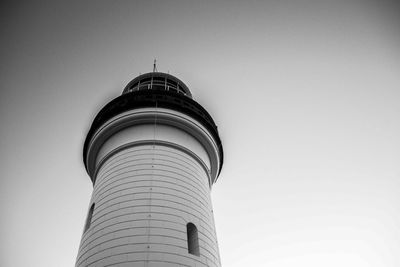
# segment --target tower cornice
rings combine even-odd
[[[221,170],[223,162],[223,150],[221,141],[218,132],[217,127],[212,118],[202,106],[187,96],[173,92],[164,90],[153,90],[148,90],[136,91],[125,93],[110,102],[102,108],[95,118],[85,140],[83,152],[83,160],[87,171],[90,175],[93,171],[93,166],[89,166],[94,161],[89,162],[88,158],[89,149],[93,139],[100,129],[112,119],[117,117],[124,113],[138,109],[149,108],[154,108],[167,109],[181,113],[195,120],[210,133],[212,139],[216,149],[218,162],[214,167],[215,181]],[[170,124],[179,124],[175,118]],[[196,133],[192,132],[191,134],[200,139],[201,135],[196,136]],[[151,118],[153,120],[156,114],[153,114]],[[121,125],[121,127],[128,127],[128,125]],[[148,115],[146,120],[149,120]],[[218,166],[216,170],[215,166]]]

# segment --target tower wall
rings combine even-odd
[[[77,266],[208,266],[220,266],[218,250],[210,197],[210,189],[208,175],[203,165],[192,155],[176,147],[156,144],[148,144],[129,147],[121,150],[110,157],[103,163],[98,172],[91,203],[95,203],[91,226],[83,235]],[[200,250],[200,256],[188,254],[186,226],[190,222],[197,225]]]

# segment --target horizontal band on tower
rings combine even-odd
[[[97,165],[94,174],[94,178],[93,183],[95,183],[97,175],[97,173],[100,169],[103,164],[111,157],[117,153],[125,149],[132,147],[146,145],[153,145],[171,147],[179,150],[187,154],[197,161],[204,170],[208,177],[210,188],[212,184],[210,174],[205,162],[194,153],[188,149],[182,146],[175,143],[158,140],[144,140],[142,141],[137,141],[128,143],[118,147],[114,149],[105,155]]]

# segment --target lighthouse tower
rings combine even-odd
[[[158,72],[151,72],[139,76],[128,83],[121,96],[117,97],[102,108],[95,118],[85,140],[83,152],[84,163],[93,185],[93,192],[76,262],[76,266],[163,266],[221,266],[210,195],[211,188],[217,179],[223,165],[223,150],[216,126],[212,118],[204,108],[194,100],[188,87],[179,79],[169,74]]]

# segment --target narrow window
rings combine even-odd
[[[188,251],[189,253],[198,256],[200,256],[199,247],[198,235],[198,231],[196,227],[193,223],[188,223],[187,226],[187,233]]]
[[[88,214],[85,225],[84,233],[85,232],[90,228],[92,218],[95,205],[94,202],[91,206],[89,211]]]

